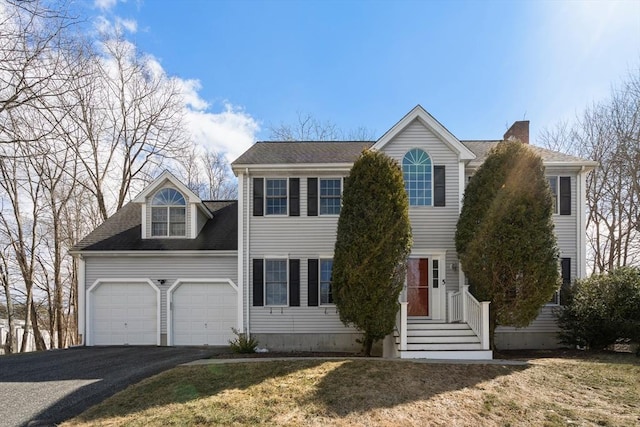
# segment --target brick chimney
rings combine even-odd
[[[512,126],[506,132],[503,137],[504,140],[518,140],[525,144],[529,144],[529,120],[525,121],[518,121],[514,122]]]

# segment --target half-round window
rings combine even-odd
[[[409,199],[410,206],[432,206],[432,177],[433,175],[431,158],[426,152],[420,149],[414,148],[406,153],[403,159],[402,166],[405,186]]]
[[[152,200],[152,224],[151,235],[154,237],[186,237],[186,202],[184,196],[177,190],[170,188],[164,188],[156,193]]]

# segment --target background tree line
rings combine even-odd
[[[75,260],[67,253],[75,243],[120,208],[161,170],[169,168],[205,199],[236,197],[235,183],[224,156],[195,144],[187,129],[184,118],[186,103],[178,80],[165,74],[152,57],[140,53],[117,27],[103,31],[95,39],[83,35],[80,18],[73,15],[67,3],[55,2],[1,0],[0,5],[0,282],[2,286],[0,316],[8,321],[10,334],[3,344],[5,352],[25,351],[28,336],[15,346],[11,335],[17,319],[24,321],[26,330],[32,329],[37,349],[64,347],[77,343],[77,281]],[[49,331],[50,343],[43,339],[43,329]]]
[[[634,68],[622,83],[613,88],[608,99],[591,105],[571,123],[563,122],[543,131],[540,138],[540,143],[551,149],[596,161],[600,164],[587,178],[586,198],[588,215],[587,220],[588,264],[593,273],[609,272],[619,267],[640,265],[640,68]]]

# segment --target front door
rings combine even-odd
[[[407,290],[408,312],[408,316],[429,316],[429,282],[428,278],[429,268],[429,259],[425,258],[413,258],[408,260],[407,279]]]

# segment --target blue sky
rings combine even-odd
[[[460,139],[498,139],[514,120],[530,119],[533,139],[541,129],[572,118],[592,102],[607,98],[612,86],[618,84],[631,72],[640,70],[640,1],[331,1],[241,1],[86,0],[85,12],[92,22],[118,22],[128,29],[127,36],[141,51],[153,55],[167,73],[190,82],[195,95],[203,102],[202,114],[239,116],[240,132],[249,133],[252,140],[269,138],[268,126],[294,122],[297,112],[310,113],[320,120],[330,120],[346,131],[363,125],[380,136],[415,105],[419,103]]]

